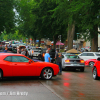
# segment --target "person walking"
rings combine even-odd
[[[50,62],[50,57],[49,50],[46,50],[46,53],[44,57],[45,61],[46,62]]]
[[[8,53],[7,52],[8,49],[6,45],[4,52],[4,53]]]
[[[25,55],[25,52],[23,48],[21,51],[21,54]]]
[[[21,53],[20,52],[20,50],[18,46],[17,48],[17,54]]]
[[[28,52],[26,48],[25,51],[25,56],[28,56]]]
[[[62,55],[60,51],[59,53],[59,49],[56,49],[55,60],[56,58],[56,63],[59,67],[60,71],[59,70],[59,75],[63,74],[62,73],[62,65],[61,67]]]

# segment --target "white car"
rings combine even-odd
[[[98,52],[84,52],[78,55],[78,56],[85,61],[89,59],[98,59],[96,58],[100,57],[100,53]]]
[[[28,49],[28,56],[31,58],[35,57],[39,59],[41,59],[41,50],[35,47],[30,48],[32,49]]]

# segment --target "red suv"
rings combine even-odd
[[[98,79],[100,76],[100,58],[97,58],[97,59],[92,69],[92,75],[94,80]]]

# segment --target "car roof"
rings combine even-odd
[[[85,53],[100,53],[100,52],[82,52]]]
[[[25,56],[21,54],[8,53],[0,53],[0,59],[3,59],[8,56]]]

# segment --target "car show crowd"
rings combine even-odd
[[[59,72],[60,76],[62,74],[62,70],[64,70],[70,68],[74,69],[74,70],[78,69],[82,72],[84,72],[85,68],[85,66],[89,66],[93,68],[94,65],[98,58],[99,56],[100,58],[100,53],[98,52],[89,52],[91,51],[90,48],[86,47],[87,48],[82,48],[79,50],[76,49],[66,50],[66,52],[61,52],[60,53],[59,48],[53,49],[50,47],[45,48],[39,47],[28,45],[24,43],[14,42],[16,43],[6,42],[0,45],[0,50],[1,52],[0,53],[10,53],[21,54],[30,58],[34,61],[41,61],[53,63],[57,64],[59,67]],[[36,59],[38,60],[35,60]]]

